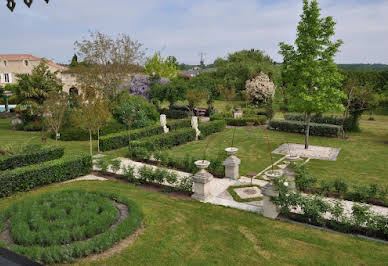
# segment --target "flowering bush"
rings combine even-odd
[[[123,85],[123,89],[124,87],[130,94],[138,96],[142,96],[149,100],[150,99],[149,95],[149,91],[153,84],[158,83],[163,85],[168,83],[170,79],[164,78],[155,78],[145,75],[136,75],[136,76],[132,78],[129,82]]]
[[[246,81],[246,92],[249,99],[252,104],[258,105],[264,103],[265,103],[269,100],[272,99],[275,93],[275,85],[272,81],[265,73],[261,72],[253,78],[249,80]]]

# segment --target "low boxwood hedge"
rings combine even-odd
[[[67,157],[42,163],[0,172],[0,198],[9,196],[17,192],[30,190],[38,186],[69,180],[90,173],[92,169],[92,160],[90,155],[84,154],[68,157]]]
[[[162,109],[158,111],[161,114],[165,114],[167,118],[172,119],[184,119],[188,117],[189,115],[189,111],[187,110],[169,109]]]
[[[280,131],[295,133],[304,133],[305,131],[305,126],[306,126],[305,122],[298,121],[278,120],[273,120],[269,123],[270,128]],[[334,137],[339,137],[342,131],[342,127],[337,125],[325,124],[310,123],[310,135],[319,136]]]
[[[225,129],[226,125],[226,121],[224,120],[217,120],[215,121],[204,123],[199,124],[199,127],[198,127],[201,133],[199,137],[202,139],[212,134],[223,131]]]
[[[260,116],[256,117],[248,118],[230,119],[227,119],[227,125],[230,126],[247,126],[249,122],[250,123],[253,123],[255,126],[262,125],[266,124],[267,120],[267,117],[265,116]]]
[[[41,150],[20,154],[9,156],[5,156],[0,157],[0,171],[9,170],[30,165],[48,161],[57,159],[61,158],[64,154],[64,148],[55,146],[49,146],[41,149]]]
[[[107,135],[100,138],[100,151],[107,151],[117,149],[128,146],[128,133],[126,130],[121,132]],[[164,133],[163,128],[159,125],[155,125],[157,126],[152,126],[144,128],[134,130],[130,130],[130,139],[131,141]],[[174,131],[181,128],[190,127],[192,122],[189,120],[180,120],[176,121],[168,122],[167,125],[171,131]]]
[[[345,119],[337,117],[333,116],[321,116],[315,115],[311,117],[311,122],[321,124],[329,124],[334,125],[343,126],[344,130],[346,131],[350,131],[352,127],[352,119],[350,118]],[[298,121],[305,121],[305,115],[303,114],[285,114],[284,116],[285,120]]]

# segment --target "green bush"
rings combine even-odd
[[[167,118],[172,119],[184,119],[188,117],[189,115],[189,111],[185,110],[171,109],[162,109],[158,111],[161,114],[165,114]]]
[[[34,131],[32,132],[38,131],[42,131],[43,127],[43,123],[39,121],[33,121],[28,123],[22,127],[23,131]]]
[[[100,138],[100,151],[107,151],[117,149],[128,146],[128,132],[126,131],[108,135]],[[155,135],[159,135],[164,133],[163,128],[158,125],[156,126],[152,126],[144,128],[134,130],[130,130],[130,139],[131,141]],[[167,126],[170,128],[171,132],[181,128],[191,127],[191,120],[179,120],[177,121],[167,122]]]
[[[60,130],[60,135],[61,133],[60,139],[63,141],[85,141],[89,140],[89,132],[85,130],[78,127],[73,126],[69,126]],[[103,136],[123,131],[125,130],[125,126],[114,119],[111,119],[107,121],[107,123],[101,128],[100,133],[100,137]],[[51,132],[50,136],[51,138],[55,138],[55,133]],[[93,134],[93,139],[97,140],[97,134]]]
[[[75,156],[67,157],[42,163],[0,172],[0,198],[9,196],[20,191],[27,191],[32,189],[35,187],[68,180],[91,173],[92,167],[91,155],[81,154]]]
[[[312,123],[323,124],[329,124],[334,125],[343,126],[344,130],[347,131],[351,131],[353,126],[352,125],[353,123],[351,118],[344,119],[342,118],[337,117],[333,116],[327,116],[315,115],[311,117],[311,121]],[[284,117],[285,120],[298,121],[305,121],[305,115],[303,114],[285,114]]]
[[[74,262],[76,258],[82,258],[94,253],[101,253],[120,241],[135,232],[141,225],[143,218],[141,210],[135,202],[117,194],[101,192],[87,192],[79,190],[79,193],[83,192],[107,198],[108,200],[117,202],[128,206],[128,211],[130,215],[118,224],[116,228],[108,230],[102,233],[96,235],[91,238],[81,241],[75,241],[66,245],[55,245],[44,247],[33,245],[35,246],[24,246],[15,244],[10,247],[14,252],[25,256],[33,260],[46,264],[70,263]],[[0,230],[6,219],[12,219],[12,207],[6,210],[0,211]]]
[[[226,121],[222,120],[217,120],[219,121],[215,121],[204,123],[199,124],[199,127],[198,127],[201,132],[200,137],[202,139],[212,134],[223,131],[226,127]]]
[[[257,116],[259,117],[249,118],[231,119],[227,119],[227,125],[232,126],[247,126],[249,122],[250,123],[253,123],[255,126],[262,125],[266,124],[267,120],[267,117],[265,116]]]
[[[15,168],[22,167],[39,163],[53,160],[61,158],[64,154],[64,148],[55,146],[48,146],[38,150],[34,150],[20,154],[17,154],[9,156],[0,156],[0,171],[15,169]]]
[[[305,127],[306,127],[305,123],[300,121],[280,120],[272,120],[269,124],[271,128],[280,131],[295,133],[299,133],[303,134],[305,131]],[[316,136],[337,137],[341,135],[342,130],[341,126],[334,125],[328,124],[322,124],[310,123],[310,135]]]

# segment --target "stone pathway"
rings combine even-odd
[[[63,182],[64,183],[70,183],[80,181],[104,181],[108,180],[108,179],[101,177],[93,175],[89,175],[81,177],[78,178]]]
[[[308,150],[306,150],[304,144],[285,143],[275,150],[273,153],[278,154],[286,155],[288,154],[301,157],[313,159],[324,160],[336,161],[339,153],[341,149],[339,148],[326,147],[318,146],[312,146],[310,145]]]

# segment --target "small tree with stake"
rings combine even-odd
[[[57,142],[60,128],[61,128],[64,116],[67,106],[68,98],[66,93],[62,92],[50,92],[45,102],[44,103],[44,119],[46,123],[55,133],[55,138],[57,144]]]
[[[297,38],[295,42],[296,48],[291,45],[280,43],[280,54],[283,55],[282,76],[285,92],[289,105],[289,109],[306,114],[305,147],[308,150],[309,142],[309,136],[311,113],[322,113],[332,111],[339,111],[343,110],[342,99],[346,96],[338,89],[341,85],[342,76],[340,74],[334,61],[334,57],[342,43],[342,40],[331,42],[331,37],[335,34],[334,29],[335,23],[331,17],[320,18],[320,11],[317,1],[312,1],[304,0],[303,13],[297,29]]]

